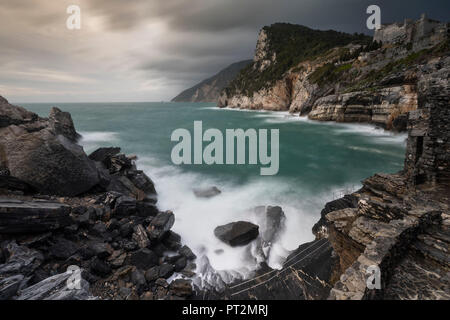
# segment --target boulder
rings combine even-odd
[[[107,276],[111,273],[111,269],[109,265],[104,261],[101,259],[97,257],[96,257],[91,261],[90,265],[90,269],[93,274],[97,275],[102,277]]]
[[[128,170],[126,174],[128,179],[139,189],[143,191],[145,194],[150,195],[156,195],[156,192],[155,187],[153,182],[143,171],[139,170]]]
[[[233,222],[222,226],[218,226],[214,231],[215,236],[224,242],[232,246],[242,246],[247,244],[258,237],[259,233],[259,226],[245,221],[240,221],[236,222]]]
[[[17,234],[22,233],[45,232],[61,228],[70,224],[72,220],[69,215],[70,213],[70,208],[69,206],[54,202],[42,201],[26,201],[7,199],[0,199],[0,234]]]
[[[183,256],[181,257],[175,261],[174,268],[175,266],[175,271],[178,272],[182,271],[186,266],[187,265],[187,261],[186,257]]]
[[[210,187],[201,189],[194,189],[193,191],[196,197],[201,198],[211,198],[221,194],[221,192],[217,187],[213,186],[214,187]]]
[[[166,232],[162,240],[162,243],[169,249],[173,251],[177,251],[181,246],[181,236],[178,234],[170,230],[171,231]]]
[[[53,245],[49,248],[49,252],[51,256],[57,259],[65,260],[67,259],[78,251],[79,247],[73,242],[69,240],[62,238],[58,238]]]
[[[151,268],[158,264],[158,258],[156,254],[152,251],[146,248],[142,248],[144,249],[140,249],[137,251],[132,253],[129,260],[129,264],[133,265],[142,270],[147,270]]]
[[[174,271],[174,266],[168,263],[164,263],[160,266],[159,271],[159,277],[162,278],[167,279],[171,277],[173,275]]]
[[[127,217],[134,214],[136,211],[136,199],[133,198],[128,196],[121,196],[116,200],[114,209],[113,214],[113,216],[119,218],[123,217]]]
[[[11,175],[24,181],[36,188],[40,193],[65,196],[75,196],[88,191],[99,182],[99,176],[95,163],[86,156],[82,148],[65,136],[56,134],[53,130],[47,127],[37,131],[28,132],[26,129],[12,125],[8,127],[0,129],[0,147],[3,151],[0,157],[0,162],[10,170]]]
[[[152,220],[147,230],[151,239],[161,239],[167,231],[169,231],[172,227],[175,221],[175,217],[173,213],[171,211],[167,211],[165,212],[161,212],[154,218]]]
[[[184,246],[180,248],[179,253],[183,256],[187,258],[188,260],[192,260],[196,259],[196,256],[188,246],[184,245]]]

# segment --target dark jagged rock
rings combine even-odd
[[[170,229],[173,225],[175,221],[175,219],[174,215],[171,211],[167,211],[165,212],[161,212],[154,218],[152,220],[148,228],[148,232],[150,239],[161,239],[167,231],[171,230]]]
[[[69,216],[70,211],[70,207],[56,202],[38,201],[26,201],[6,199],[0,199],[0,234],[12,234],[23,233],[44,232],[57,229],[68,225],[72,222]]]
[[[111,269],[109,265],[104,261],[101,259],[97,257],[96,257],[91,261],[90,266],[90,268],[91,272],[95,274],[103,277],[108,275],[111,273]]]
[[[180,272],[181,271],[187,266],[187,260],[184,256],[177,259],[174,264],[175,270],[176,272]]]
[[[54,244],[49,248],[49,252],[51,256],[55,257],[54,258],[63,260],[67,259],[77,252],[79,249],[78,245],[73,242],[63,238],[58,238]]]
[[[160,271],[160,267],[158,266],[154,266],[145,272],[145,277],[148,282],[152,282],[156,281],[159,277]]]
[[[147,270],[154,266],[158,264],[158,258],[156,254],[152,251],[146,248],[143,248],[131,254],[129,261],[130,264],[142,270]]]
[[[115,203],[115,207],[113,212],[113,216],[119,218],[123,217],[127,217],[134,214],[136,211],[136,199],[126,196],[121,196],[121,197],[117,199]]]
[[[155,187],[153,182],[143,171],[139,170],[128,170],[126,174],[128,179],[139,189],[145,193],[147,195],[156,195],[156,192]],[[153,200],[151,199],[155,200],[155,197],[151,197],[147,199]]]
[[[221,191],[216,187],[214,186],[212,187],[200,189],[194,189],[194,191],[193,191],[196,197],[201,198],[211,198],[221,194]]]
[[[240,246],[245,245],[249,243],[253,240],[257,238],[259,234],[259,227],[249,222],[241,221],[230,223],[229,224],[217,227],[214,231],[215,236],[224,242],[232,246]]]
[[[169,278],[173,275],[174,271],[174,266],[170,264],[166,263],[163,263],[159,268],[159,277],[162,278],[168,279]]]
[[[132,237],[135,242],[137,243],[140,248],[145,248],[149,246],[150,244],[145,228],[141,225],[137,225],[134,229],[134,232]]]
[[[189,260],[193,260],[196,259],[196,256],[188,246],[184,245],[179,251],[179,253],[185,257]]]
[[[109,169],[111,165],[111,157],[116,155],[120,153],[121,149],[117,147],[110,147],[108,148],[100,148],[96,150],[89,155],[89,158],[94,161],[103,163],[107,169]]]
[[[48,119],[42,119],[24,109],[3,102],[0,109],[1,125],[0,128],[0,147],[2,151],[0,158],[0,165],[9,169],[11,175],[31,185],[43,194],[47,194],[67,196],[75,196],[88,191],[99,182],[98,172],[94,162],[87,157],[82,148],[74,142],[77,137],[70,115],[62,112],[58,109],[53,109]]]
[[[326,222],[325,216],[330,212],[347,208],[357,208],[358,198],[354,195],[345,195],[344,197],[328,202],[322,210],[320,215],[322,216],[319,221],[314,225],[312,230],[316,237],[318,239],[326,235],[324,233],[325,230]]]
[[[75,142],[78,138],[70,115],[56,108],[52,109],[49,119],[42,119],[26,111],[8,106],[0,110],[0,114],[15,118],[0,128],[0,137],[6,137],[7,148],[13,147],[13,138],[25,143],[25,151],[36,157],[33,169],[37,172],[40,183],[56,180],[49,186],[43,187],[14,176],[18,172],[9,161],[19,155],[8,149],[3,153],[4,139],[0,140],[0,191],[8,199],[0,199],[0,271],[0,299],[92,299],[91,294],[108,299],[137,299],[149,289],[144,271],[152,286],[151,298],[165,299],[170,296],[169,285],[165,279],[171,277],[175,271],[175,262],[178,270],[183,270],[187,259],[177,252],[181,246],[181,237],[170,231],[175,219],[172,212],[159,212],[156,203],[156,192],[153,182],[143,171],[137,170],[135,163],[136,157],[120,154],[120,149],[100,149],[93,153],[90,160]],[[82,187],[70,179],[61,187],[57,184],[67,179],[64,170],[73,170],[76,175],[77,167],[71,167],[64,161],[71,161],[65,152],[69,152],[76,158],[89,166],[93,165],[97,182],[84,181]],[[69,273],[57,274],[70,266],[79,266],[85,269],[81,271],[83,285],[80,291],[68,290]],[[168,251],[175,251],[179,259],[168,263],[165,257]],[[52,167],[58,162],[62,164],[61,168]],[[48,159],[40,158],[47,151]],[[61,188],[57,193],[50,188]],[[69,197],[59,197],[56,203],[56,196],[67,195]],[[93,285],[92,289],[85,285],[89,283]],[[8,103],[0,98],[0,103]]]
[[[171,250],[176,251],[181,248],[181,236],[178,234],[170,230],[164,236],[162,240],[162,242],[165,246]]]

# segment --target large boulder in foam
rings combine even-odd
[[[259,233],[259,226],[246,221],[239,221],[237,222],[233,222],[225,225],[219,226],[214,230],[214,233],[217,238],[233,247],[246,245],[258,237]]]

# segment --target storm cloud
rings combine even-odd
[[[15,102],[114,101],[151,101],[168,100],[184,89],[210,76],[231,63],[252,57],[258,32],[263,26],[278,22],[296,23],[323,30],[330,29],[342,31],[371,33],[365,26],[367,17],[366,9],[371,3],[381,6],[383,23],[401,21],[405,18],[417,18],[424,12],[433,19],[449,21],[450,4],[448,0],[409,1],[335,0],[111,0],[1,0],[0,5],[0,94]],[[66,25],[66,8],[73,3],[81,7],[82,30],[67,30]]]

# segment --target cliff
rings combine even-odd
[[[319,31],[300,26],[278,24],[263,28],[259,34],[253,64],[244,70],[222,92],[218,103],[220,107],[285,111],[307,115],[310,119],[328,121],[373,123],[388,129],[405,130],[406,113],[417,108],[417,82],[422,76],[422,70],[418,66],[433,63],[437,59],[443,62],[443,68],[449,68],[445,59],[449,54],[448,24],[433,21],[423,17],[418,21],[414,22],[407,20],[404,27],[399,28],[397,24],[385,26],[375,34],[373,40],[364,36],[352,36],[341,33],[327,34],[332,31]],[[329,35],[335,41],[325,41]],[[314,41],[310,38],[314,33]]]
[[[364,181],[362,189],[351,196],[358,200],[346,208],[325,214],[320,226],[316,226],[315,230],[323,230],[317,237],[327,237],[340,260],[337,274],[340,274],[330,294],[330,299],[450,299],[450,282],[448,276],[450,268],[450,210],[450,164],[448,156],[450,148],[450,128],[448,122],[450,118],[450,88],[447,71],[440,68],[439,61],[431,67],[423,71],[424,75],[418,83],[418,109],[408,114],[408,143],[404,171],[391,175],[378,174]],[[381,273],[381,288],[370,290],[366,285],[370,266],[379,266]]]
[[[450,300],[450,280],[448,276],[450,269],[450,161],[450,88],[448,70],[441,66],[448,65],[450,57],[446,57],[444,62],[440,58],[419,67],[422,76],[417,83],[417,109],[407,113],[406,119],[408,138],[404,169],[396,174],[377,174],[363,181],[363,187],[356,192],[327,203],[321,213],[321,217],[312,230],[316,237],[315,241],[301,245],[288,256],[281,270],[274,270],[264,265],[252,279],[231,284],[221,292],[207,292],[202,298],[249,299],[329,299],[333,300],[392,299]],[[368,284],[375,284],[370,277],[376,269],[380,270],[380,288],[370,288]]]
[[[174,102],[217,102],[221,92],[237,75],[241,70],[251,63],[251,59],[235,63],[222,70],[215,75],[184,91],[171,100]]]

